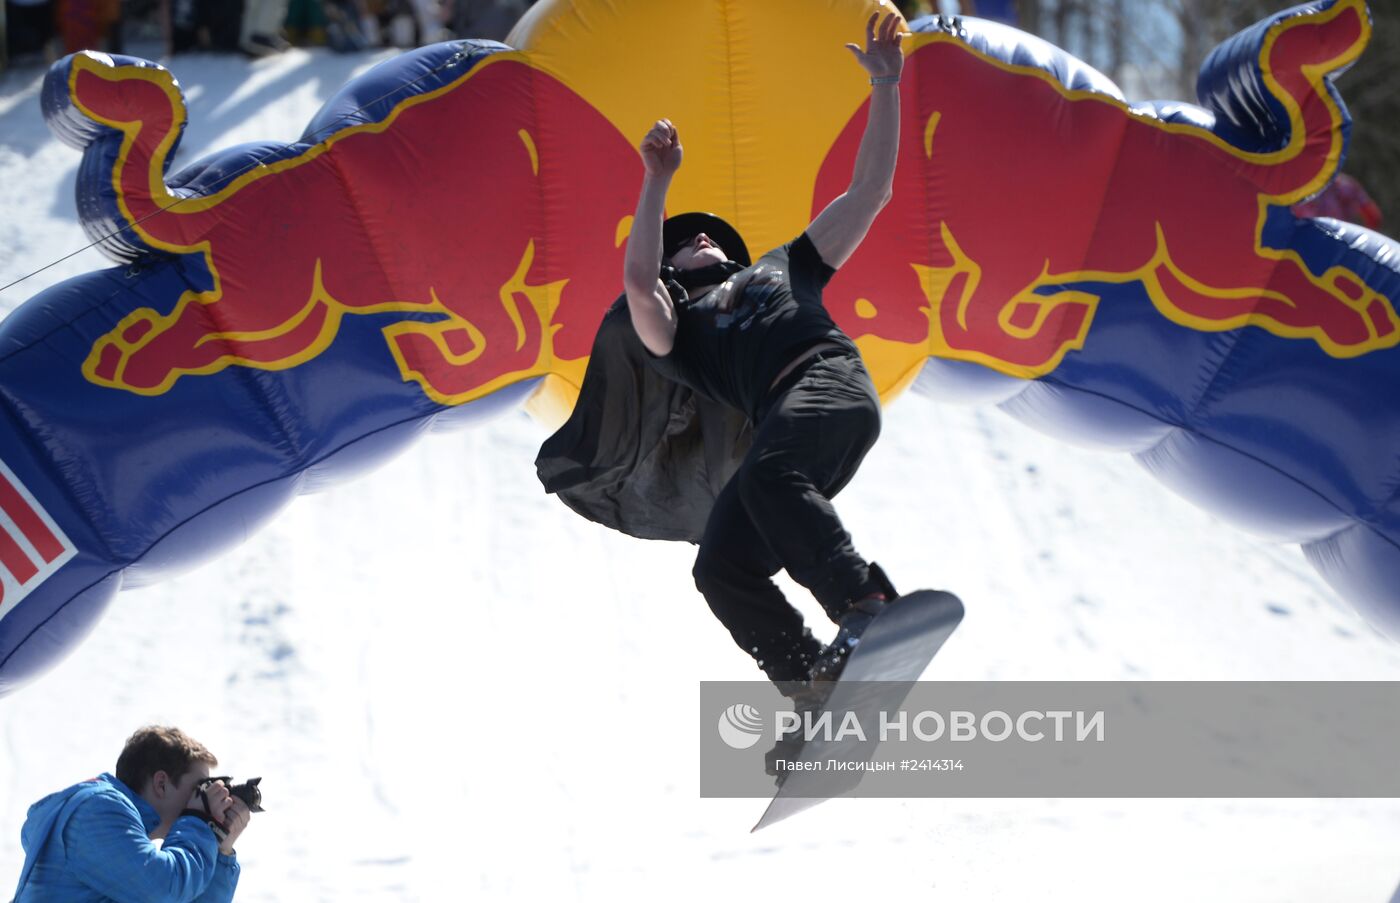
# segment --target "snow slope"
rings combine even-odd
[[[122,594],[93,635],[58,670],[0,703],[0,895],[18,871],[24,809],[43,794],[112,767],[125,735],[143,722],[177,723],[212,747],[236,777],[263,775],[267,806],[240,843],[243,900],[668,899],[764,899],[805,894],[960,901],[1348,901],[1385,903],[1400,876],[1400,803],[1389,800],[861,800],[832,802],[756,836],[747,833],[763,801],[698,798],[697,681],[757,677],[692,588],[690,546],[636,541],[584,522],[538,488],[532,461],[544,431],[520,412],[467,430],[431,435],[385,468],[342,487],[301,499],[238,550],[174,581]],[[883,564],[898,584],[950,587],[968,603],[968,618],[926,675],[931,679],[1400,680],[1400,647],[1374,634],[1321,584],[1296,551],[1250,539],[1166,493],[1127,458],[1077,450],[1028,430],[994,409],[951,408],[911,395],[888,408],[883,437],[839,504],[860,549]],[[191,55],[173,61],[192,108],[179,166],[215,148],[257,139],[292,140],[331,91],[379,57],[297,53],[259,62]],[[79,155],[50,138],[37,109],[38,70],[0,75],[0,285],[85,245],[71,196]],[[50,283],[107,263],[91,249],[0,295],[6,312]]]

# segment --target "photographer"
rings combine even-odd
[[[46,797],[31,807],[21,835],[26,857],[14,903],[55,900],[74,901],[227,901],[233,898],[240,871],[232,846],[250,821],[250,808],[219,779],[210,780],[210,769],[218,760],[202,745],[174,727],[142,727],[129,738],[116,764],[116,774],[105,774]]]

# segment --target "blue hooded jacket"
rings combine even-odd
[[[221,903],[232,900],[241,868],[233,855],[221,855],[212,828],[196,817],[177,818],[160,847],[148,837],[161,821],[155,808],[109,773],[38,800],[30,809],[20,838],[27,857],[13,903],[63,900],[78,903],[122,901],[157,903]]]

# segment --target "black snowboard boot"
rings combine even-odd
[[[774,681],[775,687],[787,698],[792,701],[794,711],[801,717],[810,711],[814,716],[826,702],[828,685],[815,685],[809,680],[793,681]],[[800,755],[805,742],[802,727],[779,736],[774,746],[765,753],[765,772],[776,779],[776,786],[781,787],[788,774],[787,770],[779,766],[780,761],[795,761]]]
[[[811,680],[786,680],[773,682],[775,686],[783,696],[792,701],[795,712],[801,713],[806,710],[817,710],[824,704],[826,695],[824,687],[815,687]]]
[[[863,593],[851,603],[838,622],[838,632],[836,637],[815,660],[812,667],[812,685],[829,693],[830,685],[837,680],[865,630],[879,612],[899,596],[881,567],[873,562],[869,565],[869,580]]]

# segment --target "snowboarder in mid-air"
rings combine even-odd
[[[633,325],[659,371],[694,390],[747,413],[754,425],[753,443],[738,470],[721,491],[706,524],[694,569],[695,582],[717,617],[774,682],[834,681],[865,626],[895,594],[880,569],[858,555],[830,500],[849,482],[881,430],[880,400],[855,345],[835,324],[821,302],[821,289],[855,251],[891,195],[899,140],[899,80],[903,65],[901,19],[892,13],[867,21],[865,50],[847,44],[872,81],[869,117],[848,190],[832,201],[795,241],[763,255],[753,267],[738,256],[734,232],[705,215],[683,215],[662,223],[666,193],[682,161],[681,137],[670,120],[658,120],[639,145],[646,173],[626,252],[624,282]],[[771,578],[780,567],[811,592],[839,627],[837,639],[823,650]],[[684,292],[678,299],[658,273],[663,264]]]
[[[866,46],[846,45],[871,78],[869,117],[849,185],[795,239],[752,262],[740,234],[715,215],[693,212],[664,219],[665,198],[683,155],[680,135],[671,120],[659,119],[639,144],[646,172],[624,259],[625,306],[620,299],[601,326],[574,418],[546,443],[537,462],[546,488],[588,517],[645,538],[699,538],[693,574],[698,588],[736,642],[787,695],[802,699],[832,686],[870,621],[897,595],[881,568],[858,555],[830,500],[850,481],[881,430],[880,400],[855,343],[835,324],[822,303],[821,289],[856,250],[891,195],[899,140],[902,19],[876,13],[866,23]],[[654,449],[680,432],[664,411],[710,402],[746,419],[740,441],[720,441],[726,451],[740,450],[727,467],[715,463],[716,416],[698,412],[704,449],[675,464]],[[771,578],[781,569],[812,593],[839,628],[834,642],[823,648]],[[664,422],[638,427],[647,436],[624,448],[615,436],[650,416]],[[688,390],[699,398],[691,403],[646,384],[658,372],[673,392]],[[671,529],[666,517],[691,517],[693,533]],[[706,482],[719,492],[696,502],[692,485]],[[626,406],[616,401],[624,389],[638,393]],[[613,325],[630,318],[626,337]],[[652,506],[639,515],[639,497]]]

